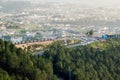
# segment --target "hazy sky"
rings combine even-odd
[[[115,7],[120,6],[120,0],[29,0],[32,1],[40,1],[47,2],[45,1],[50,2],[74,2],[87,5],[100,6],[108,6]]]
[[[32,2],[36,1],[41,2],[39,1],[46,2],[67,2],[78,3],[84,5],[98,6],[105,6],[116,7],[120,7],[120,0],[22,0],[25,1],[34,1]],[[18,1],[23,1],[21,0],[15,0]],[[9,1],[11,0],[7,0]]]

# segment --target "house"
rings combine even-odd
[[[11,42],[14,43],[21,43],[23,40],[23,38],[21,37],[11,37]]]

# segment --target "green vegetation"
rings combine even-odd
[[[69,49],[64,46],[63,46],[58,43],[54,43],[56,44],[51,45],[48,50],[47,49],[43,57],[47,58],[52,61],[53,65],[54,72],[59,76],[61,76],[65,78],[65,80],[69,80],[67,79],[71,78],[71,80],[120,80],[120,50],[120,46],[116,45],[117,46],[112,46],[112,44],[107,48],[103,50],[97,49],[90,46],[85,46],[73,48]],[[70,75],[71,73],[71,77]]]
[[[30,53],[23,50],[19,48],[17,48],[12,44],[9,42],[4,41],[0,40],[0,80],[51,80],[49,79],[53,80],[57,80],[55,75],[53,73],[53,67],[51,61],[42,57],[38,56],[31,56]]]
[[[57,80],[57,76],[59,76],[65,79],[66,80],[75,80],[120,80],[120,39],[108,39],[110,40],[106,40],[106,42],[98,42],[85,46],[78,47],[72,48],[67,48],[58,42],[56,42],[51,45],[49,45],[42,56],[36,56],[30,55],[30,53],[23,50],[19,48],[14,47],[14,45],[9,42],[4,41],[0,40],[0,80]],[[99,44],[104,44],[102,43],[107,44],[107,48],[103,46],[104,47],[101,47],[97,48]]]
[[[104,50],[117,46],[120,46],[120,37],[117,39],[109,39],[98,41],[88,45],[89,46],[97,49]]]
[[[92,29],[85,34],[88,36],[92,36],[94,32],[93,31]]]

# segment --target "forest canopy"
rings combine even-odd
[[[107,48],[101,50],[101,49],[90,46],[89,45],[72,48],[67,48],[63,45],[57,42],[56,42],[49,46],[47,48],[42,56],[34,56],[28,51],[23,50],[20,48],[16,48],[15,45],[11,44],[11,42],[4,41],[0,40],[0,80],[58,80],[57,77],[61,77],[65,79],[66,80],[120,80],[120,43],[119,43],[116,45],[112,45]]]

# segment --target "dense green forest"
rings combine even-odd
[[[53,65],[54,73],[65,78],[65,80],[120,80],[120,39],[109,39],[105,41],[107,42],[95,42],[98,43],[105,44],[105,45],[94,48],[93,45],[88,45],[69,49],[62,45],[58,43],[55,43],[49,47],[49,49],[45,51],[44,57],[52,61]],[[114,43],[117,43],[115,46]],[[103,48],[104,46],[104,50]]]
[[[51,61],[40,56],[33,56],[29,54],[31,53],[24,51],[26,50],[19,49],[21,48],[16,48],[14,45],[9,42],[0,40],[0,80],[57,80],[57,78],[53,73],[53,65]]]
[[[36,56],[30,55],[29,51],[26,51],[19,48],[17,48],[12,44],[9,42],[4,41],[0,40],[0,80],[57,80],[57,76],[60,77],[64,78],[66,80],[120,80],[120,39],[116,40],[112,39],[114,40],[108,40],[108,42],[109,42],[113,41],[119,42],[115,45],[112,45],[115,43],[109,43],[109,47],[108,45],[107,48],[103,49],[93,47],[89,45],[85,46],[78,47],[72,48],[67,48],[58,42],[56,42],[49,46],[47,48],[42,56]],[[101,44],[107,43],[107,42],[105,42]]]

